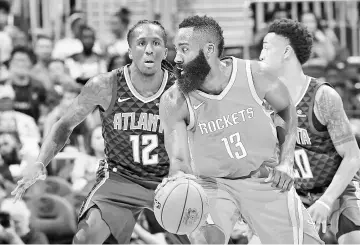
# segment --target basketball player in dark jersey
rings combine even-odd
[[[209,198],[210,212],[205,224],[190,235],[190,240],[194,243],[227,244],[235,223],[241,215],[264,243],[298,243],[320,244],[321,241],[312,223],[311,218],[300,201],[292,184],[293,178],[293,162],[297,123],[296,111],[286,87],[275,77],[268,73],[263,63],[256,61],[243,60],[232,57],[220,59],[224,45],[224,39],[221,28],[215,20],[209,17],[192,16],[182,21],[175,39],[177,69],[175,73],[178,79],[175,85],[165,92],[161,99],[160,108],[160,116],[164,126],[166,148],[169,154],[171,167],[170,178],[163,181],[159,188],[169,181],[180,178],[185,174],[196,176],[196,180],[203,186]],[[278,151],[276,131],[271,118],[264,110],[262,104],[263,98],[277,109],[278,113],[286,122],[286,139],[278,156]]]
[[[348,119],[343,108],[343,104],[340,96],[330,85],[305,75],[301,66],[307,61],[311,53],[312,37],[305,27],[298,22],[288,19],[282,19],[272,23],[263,42],[263,49],[259,59],[268,64],[275,71],[287,87],[297,108],[298,122],[297,139],[295,155],[295,164],[298,179],[296,185],[298,193],[306,206],[311,206],[307,208],[318,228],[322,227],[322,232],[326,233],[327,221],[331,224],[330,229],[336,236],[340,244],[360,244],[360,198],[359,179],[357,173],[360,166],[360,153]],[[281,126],[281,118],[275,117],[276,125]],[[277,127],[280,135],[281,135],[281,127]]]
[[[45,167],[62,148],[70,135],[74,127],[86,118],[95,108],[99,108],[101,117],[103,135],[105,142],[105,159],[101,161],[97,174],[97,181],[82,207],[79,216],[78,230],[74,238],[74,244],[101,244],[105,242],[118,243],[129,243],[133,229],[139,215],[144,208],[152,208],[155,188],[164,177],[168,175],[169,163],[164,144],[163,130],[159,118],[159,104],[161,94],[173,84],[173,76],[166,69],[162,69],[162,63],[167,56],[166,41],[166,33],[162,25],[155,21],[144,20],[139,22],[129,30],[127,38],[129,43],[129,56],[132,60],[131,64],[104,74],[99,75],[89,80],[73,103],[62,117],[53,127],[43,143],[39,157],[35,163],[27,166],[23,179],[18,182],[18,187],[13,193],[19,199],[24,191],[39,178],[43,179],[45,175]]]

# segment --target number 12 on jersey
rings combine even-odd
[[[241,159],[247,156],[247,153],[245,148],[241,141],[241,138],[239,133],[238,132],[234,134],[233,134],[228,137],[220,139],[224,142],[225,146],[225,147],[228,153],[231,158]],[[231,144],[232,144],[237,148],[239,148],[239,151],[232,151],[230,145]]]
[[[140,163],[142,159],[143,164],[146,165],[158,164],[158,154],[154,154],[150,155],[150,154],[158,145],[158,136],[153,134],[154,135],[141,135],[141,145],[146,146],[142,149],[141,160],[140,157],[140,135],[130,135],[130,140],[132,143],[133,157],[134,161]]]

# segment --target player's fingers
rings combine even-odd
[[[282,188],[282,192],[284,192],[288,191],[289,188],[288,187],[291,181],[291,179],[287,178],[282,181],[284,182]]]
[[[272,187],[277,188],[281,188],[279,185],[281,177],[281,173],[278,171],[274,171],[274,175],[272,181]]]
[[[18,202],[16,201],[21,200],[23,195],[25,191],[24,187],[23,187],[19,189],[16,194],[14,198],[14,202]]]
[[[272,181],[273,175],[274,174],[274,170],[272,169],[271,169],[268,176],[268,177],[263,181],[267,183]]]
[[[326,233],[327,225],[326,219],[325,222],[324,220],[321,224],[322,228],[322,233]]]
[[[292,179],[288,182],[287,191],[290,191],[294,184],[294,180]]]

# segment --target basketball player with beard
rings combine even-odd
[[[305,75],[301,66],[310,58],[312,43],[312,37],[308,30],[300,23],[287,18],[273,22],[270,26],[268,33],[264,39],[260,60],[266,63],[273,69],[288,88],[291,96],[296,104],[298,119],[298,130],[295,154],[295,165],[298,177],[296,187],[298,193],[306,206],[313,220],[318,228],[322,227],[322,233],[326,233],[327,223],[330,222],[330,229],[334,234],[340,244],[360,244],[360,211],[359,207],[360,197],[359,176],[357,172],[360,167],[360,152],[344,109],[341,97],[329,84]],[[277,116],[275,120],[279,133],[281,132],[281,119]]]
[[[263,243],[297,243],[317,244],[321,242],[309,215],[299,199],[293,187],[293,162],[297,123],[296,111],[286,87],[275,77],[270,74],[262,62],[243,60],[232,57],[220,59],[224,46],[223,31],[216,21],[209,17],[192,16],[182,21],[175,38],[176,55],[175,59],[177,83],[163,94],[160,104],[160,117],[164,126],[165,145],[170,158],[170,178],[164,180],[158,188],[185,175],[192,175],[204,188],[209,198],[210,212],[205,224],[189,236],[192,243],[226,244],[237,220],[241,216],[257,234]],[[270,116],[263,110],[262,102],[265,98],[276,110],[286,123],[285,140],[281,148],[279,160],[276,131]]]
[[[106,242],[118,244],[128,244],[137,219],[144,208],[152,209],[155,188],[168,173],[169,169],[169,160],[165,150],[163,130],[159,120],[159,104],[162,93],[174,83],[174,77],[162,64],[167,55],[166,42],[166,33],[163,26],[159,22],[144,20],[134,25],[128,32],[129,55],[132,60],[131,64],[90,79],[65,113],[53,126],[42,145],[40,153],[35,163],[27,165],[23,173],[23,177],[18,183],[18,187],[12,192],[19,199],[25,191],[39,179],[44,179],[46,175],[45,167],[63,147],[71,134],[73,129],[98,107],[100,111],[103,136],[105,143],[105,159],[100,161],[95,185],[84,202],[79,215],[78,229],[72,241],[76,244],[102,244]]]

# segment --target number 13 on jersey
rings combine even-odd
[[[238,132],[234,134],[233,134],[228,137],[227,137],[220,139],[224,142],[225,146],[226,149],[231,159],[232,158],[241,159],[247,156],[247,153],[245,148],[241,141],[241,138],[239,133]],[[230,144],[234,145],[235,146],[237,150],[232,150]]]

